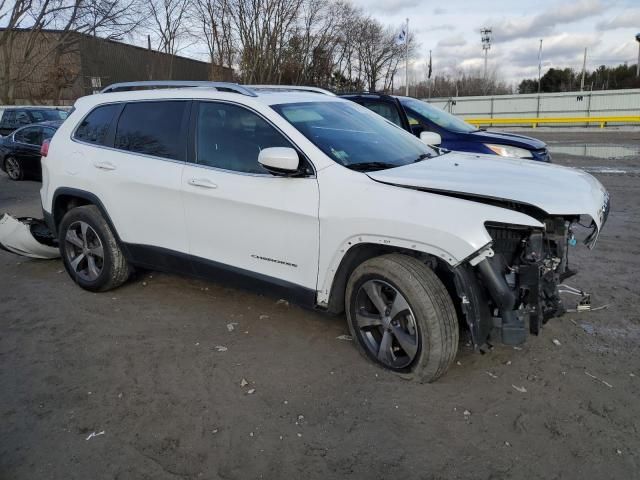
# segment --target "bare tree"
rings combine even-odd
[[[199,39],[203,36],[207,48],[211,65],[210,79],[215,80],[215,66],[218,65],[232,68],[235,53],[234,44],[234,34],[231,21],[230,0],[190,0],[190,19],[195,26],[194,33]]]
[[[83,33],[118,38],[132,31],[139,23],[136,6],[139,0],[17,0],[12,4],[4,0],[0,0],[0,18],[7,26],[0,30],[0,102],[14,103],[16,87],[29,80],[30,84],[42,83],[52,90],[54,99],[59,99],[61,90],[76,80],[78,73],[64,67],[64,57],[73,53],[77,45],[78,35]],[[51,27],[60,31],[55,35],[50,35],[45,31]]]

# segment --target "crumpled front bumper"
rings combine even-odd
[[[8,251],[24,256],[40,259],[51,259],[60,257],[59,249],[57,245],[57,241],[43,221],[29,217],[17,218],[5,213],[0,216],[0,247]]]

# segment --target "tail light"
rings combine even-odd
[[[41,146],[40,153],[42,157],[47,157],[49,149],[50,141],[50,139],[45,139],[47,140],[44,140]]]

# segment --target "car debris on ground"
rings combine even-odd
[[[17,218],[5,213],[0,216],[0,247],[15,254],[38,259],[52,259],[60,257],[60,253],[57,240],[51,233],[45,224],[44,221],[30,217]]]

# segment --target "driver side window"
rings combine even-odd
[[[272,147],[292,147],[287,139],[261,117],[245,108],[230,104],[210,102],[199,102],[196,113],[196,163],[217,168],[245,173],[268,174],[267,170],[263,168],[258,161],[258,155],[262,149]]]

